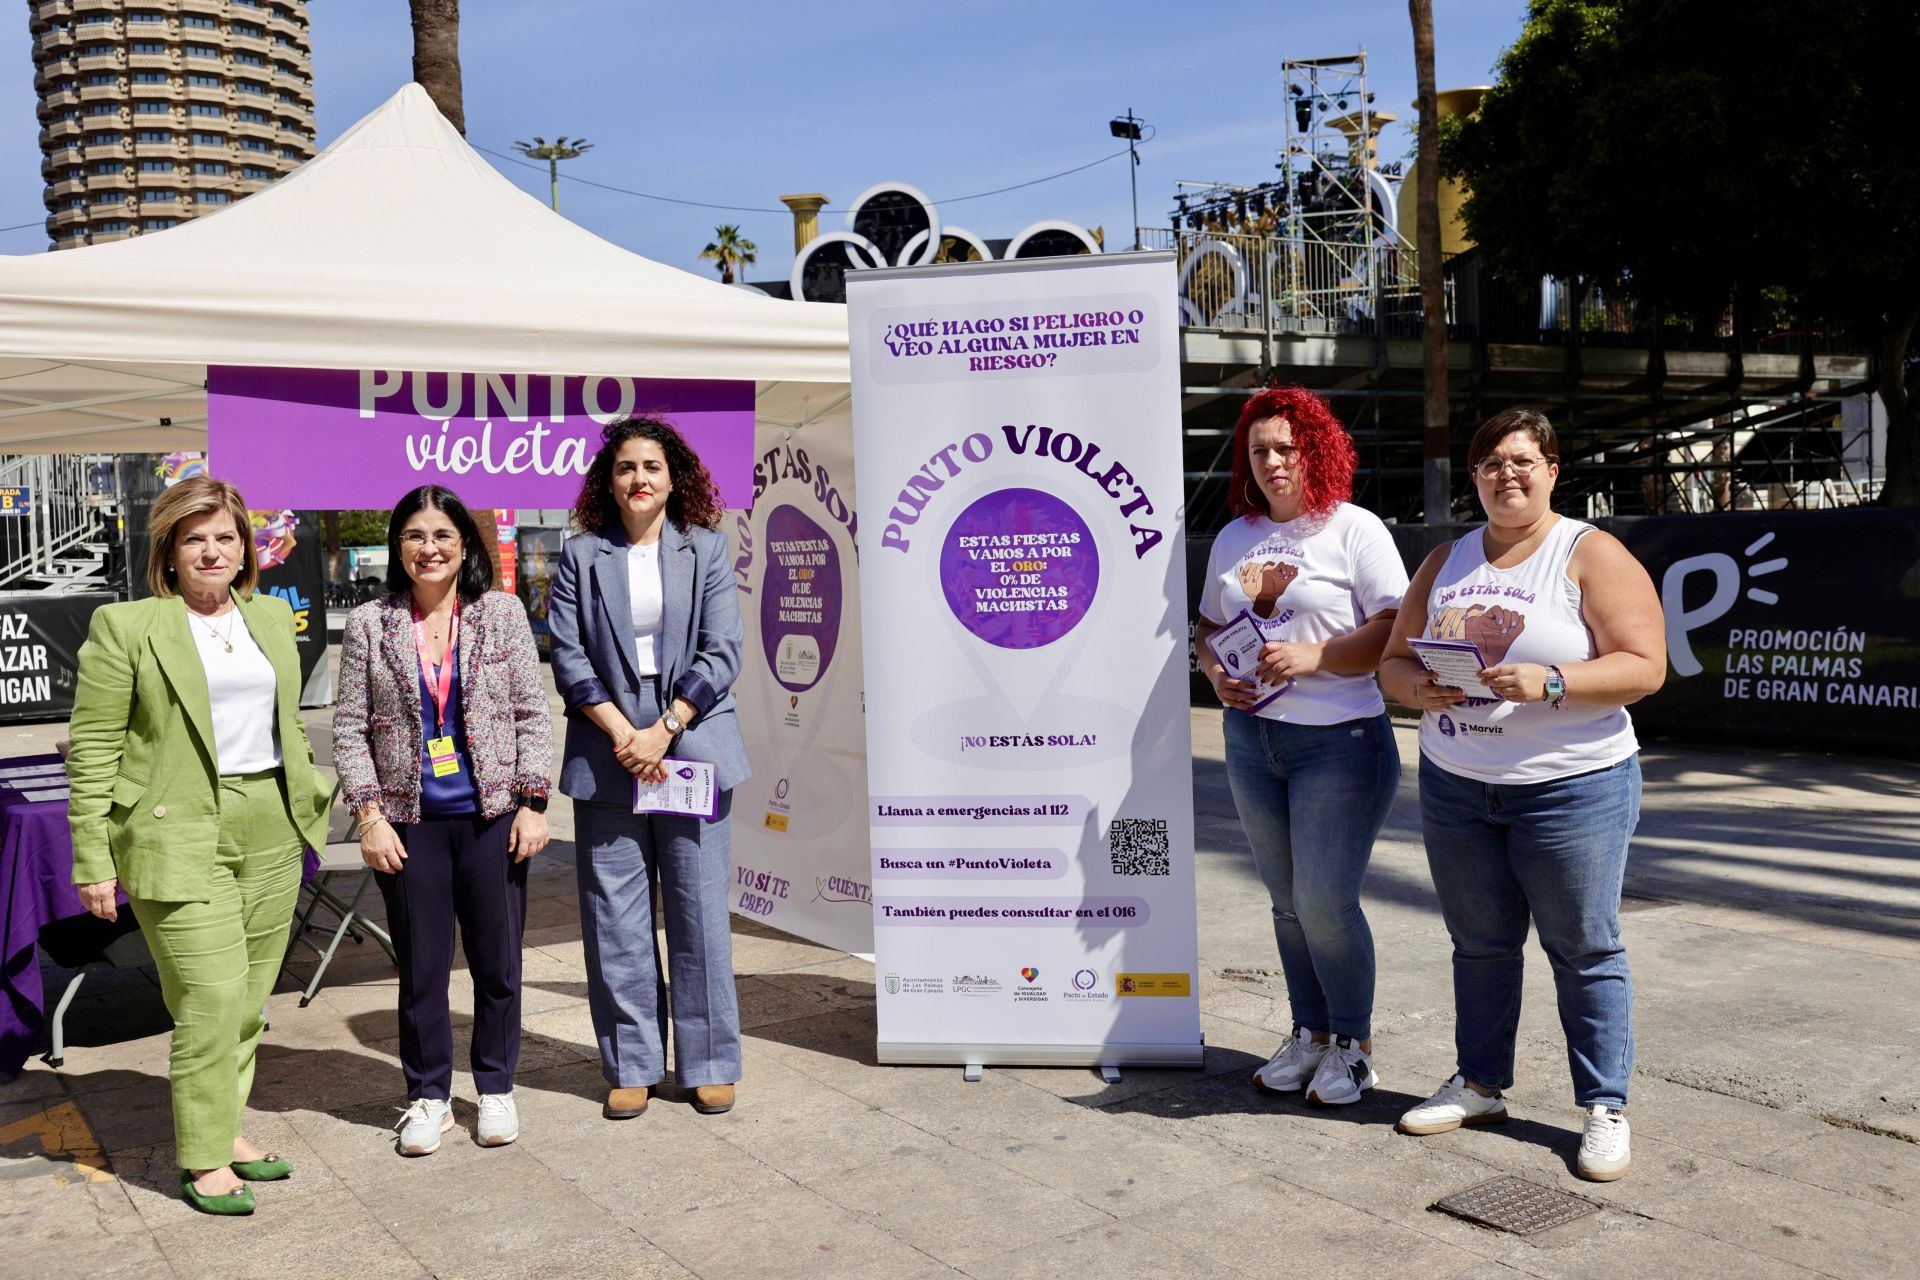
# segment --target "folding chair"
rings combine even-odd
[[[129,908],[121,907],[118,921],[111,923],[87,916],[61,921],[43,928],[40,937],[41,948],[57,965],[74,970],[48,1019],[49,1047],[41,1059],[54,1069],[64,1065],[65,1042],[64,1019],[87,974],[110,968],[133,968],[152,964],[151,954]]]
[[[349,937],[356,943],[363,942],[363,933],[373,936],[397,966],[397,960],[389,933],[359,911],[364,896],[373,889],[375,872],[362,860],[357,839],[357,823],[350,814],[343,839],[330,841],[319,851],[320,865],[313,877],[302,886],[303,907],[296,918],[292,941],[317,953],[319,962],[298,1003],[304,1009],[316,993],[342,940]],[[331,838],[333,807],[340,797],[341,785],[337,779],[329,803],[329,833]],[[315,923],[314,914],[323,907],[338,924]],[[324,936],[324,945],[309,934]],[[293,954],[291,945],[282,972]]]

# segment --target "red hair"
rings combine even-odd
[[[1268,516],[1269,507],[1253,476],[1249,455],[1249,437],[1254,424],[1276,416],[1289,422],[1301,469],[1302,515],[1326,516],[1341,502],[1349,501],[1359,456],[1347,431],[1323,398],[1300,385],[1284,385],[1267,388],[1250,397],[1239,415],[1233,433],[1229,509],[1235,516]]]

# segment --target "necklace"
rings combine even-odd
[[[233,652],[232,634],[237,616],[237,610],[228,610],[229,623],[224,634],[215,628],[201,616],[197,614],[192,615],[212,638],[222,643],[227,654]]]

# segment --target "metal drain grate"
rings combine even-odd
[[[1583,1198],[1511,1176],[1503,1176],[1439,1199],[1430,1208],[1488,1227],[1520,1235],[1528,1235],[1560,1225],[1596,1211],[1599,1206]]]

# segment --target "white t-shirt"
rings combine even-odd
[[[206,675],[214,730],[217,771],[221,776],[238,776],[279,768],[283,760],[277,726],[277,680],[270,661],[256,643],[237,608],[222,616],[207,620],[191,613],[188,619]]]
[[[1266,518],[1236,518],[1215,537],[1199,609],[1203,619],[1220,626],[1249,608],[1274,641],[1322,642],[1350,632],[1384,609],[1398,609],[1410,581],[1388,529],[1377,515],[1344,502],[1326,517],[1302,517],[1280,524]],[[1299,678],[1293,688],[1261,709],[1259,716],[1293,723],[1323,725],[1379,715],[1385,708],[1374,675],[1346,676],[1323,671]]]
[[[659,542],[630,546],[628,556],[628,573],[632,626],[636,649],[636,671],[643,676],[660,674],[660,639],[663,627],[663,588],[659,559]]]

